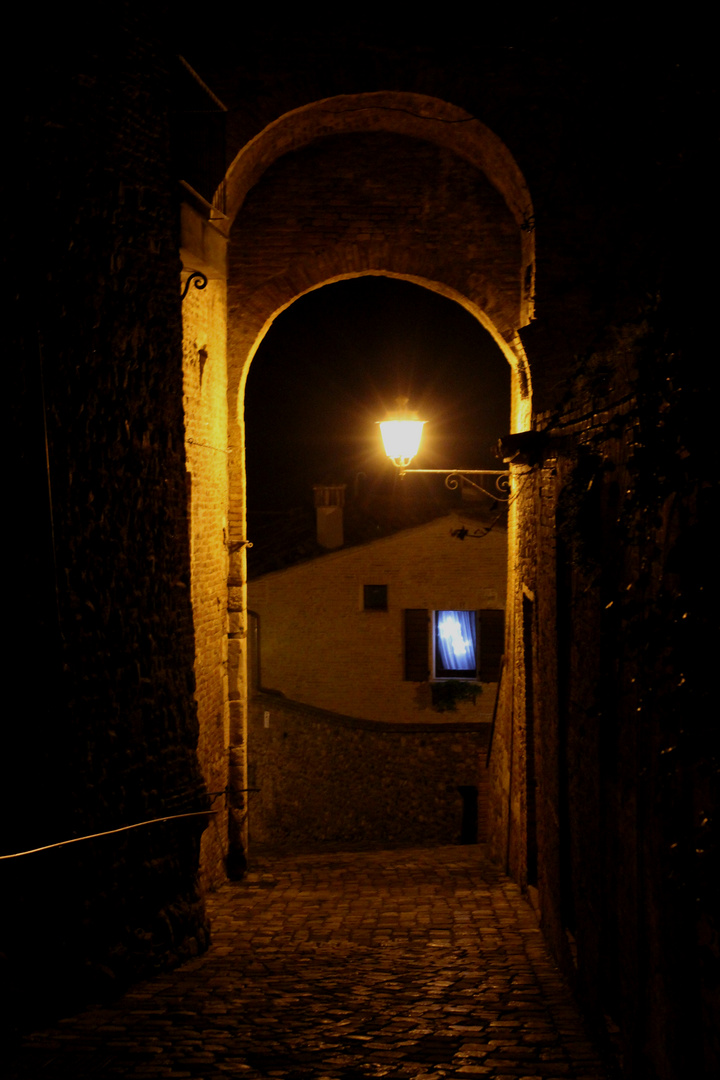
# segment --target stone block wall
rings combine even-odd
[[[250,860],[252,864],[253,844],[291,847],[336,842],[378,844],[448,844],[486,840],[487,791],[485,762],[490,725],[461,723],[406,725],[365,721],[312,708],[272,694],[258,694],[251,700],[248,747],[250,792],[249,809]]]

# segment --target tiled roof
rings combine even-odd
[[[498,505],[487,499],[472,503],[461,502],[457,496],[445,491],[419,494],[408,486],[398,495],[397,491],[374,493],[357,500],[349,493],[343,513],[344,548],[370,542],[411,527],[423,524],[461,509],[470,530],[490,525],[500,518],[503,523],[505,515]],[[248,511],[248,536],[253,545],[247,554],[249,580],[329,553],[317,542],[315,507],[308,505],[287,510]]]

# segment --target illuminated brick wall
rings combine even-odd
[[[201,853],[201,879],[204,885],[217,885],[224,879],[227,838],[227,805],[225,791],[228,779],[229,716],[227,676],[228,619],[227,600],[228,564],[227,513],[228,481],[226,341],[226,292],[224,276],[224,241],[200,221],[191,207],[184,205],[182,215],[184,276],[192,270],[204,271],[210,280],[202,291],[191,285],[183,303],[183,379],[187,475],[191,507],[190,553],[192,602],[195,637],[196,695],[199,727],[198,758],[216,812],[203,835]]]
[[[345,277],[369,272],[386,273],[427,285],[465,305],[493,335],[508,359],[512,391],[512,426],[523,427],[529,422],[529,388],[524,353],[516,331],[531,318],[534,263],[531,201],[517,165],[498,137],[461,109],[421,93],[389,92],[384,85],[375,87],[376,71],[368,83],[378,94],[347,96],[347,87],[337,87],[342,96],[329,106],[306,85],[304,102],[293,101],[297,88],[284,87],[264,122],[272,124],[262,132],[263,101],[257,114],[233,112],[229,130],[229,155],[240,152],[228,174],[228,221],[218,225],[228,236],[228,342],[229,516],[231,549],[245,542],[244,385],[254,352],[277,313],[309,289]],[[244,557],[231,551],[229,674],[231,729],[240,733],[246,721],[244,712],[246,649]],[[423,712],[405,684],[386,705],[407,720]],[[379,692],[366,689],[362,715],[380,715]],[[241,776],[245,749],[241,747],[233,775]],[[353,712],[327,698],[325,706]],[[476,710],[489,710],[487,694]],[[259,137],[242,147],[251,133]],[[229,101],[237,90],[228,84]]]

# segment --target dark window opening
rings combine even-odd
[[[388,607],[387,598],[387,585],[371,584],[363,586],[364,594],[364,600],[363,605],[365,610],[387,611]]]

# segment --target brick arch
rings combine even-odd
[[[235,334],[232,351],[243,360],[238,376],[235,404],[237,421],[241,420],[246,382],[252,361],[275,319],[304,295],[330,284],[363,276],[381,276],[404,280],[437,293],[457,303],[475,317],[493,338],[508,362],[514,374],[511,426],[515,431],[527,427],[530,418],[528,365],[522,344],[518,336],[509,341],[501,334],[486,313],[472,300],[447,283],[432,279],[432,267],[401,270],[390,269],[387,265],[395,261],[387,251],[380,261],[383,268],[329,273],[313,283],[308,283],[307,267],[297,265],[281,278],[275,278],[266,288],[255,293],[244,311],[242,331]]]
[[[506,147],[488,128],[456,107],[422,95],[384,92],[327,99],[288,113],[269,125],[238,154],[228,174],[228,382],[230,533],[234,543],[245,537],[244,390],[250,363],[274,318],[301,295],[335,281],[371,273],[401,278],[446,295],[470,311],[498,343],[511,368],[512,431],[529,427],[531,395],[530,373],[518,332],[530,318],[533,244],[531,203],[522,175]]]
[[[531,378],[518,331],[533,317],[534,247],[532,202],[520,170],[502,140],[464,110],[425,95],[383,92],[337,97],[315,102],[277,118],[240,151],[226,176],[227,217],[221,228],[228,237],[227,344],[228,464],[228,621],[227,684],[232,783],[237,810],[244,806],[247,700],[246,655],[246,494],[244,424],[244,391],[250,364],[274,319],[302,295],[333,282],[371,274],[403,279],[439,293],[462,305],[488,330],[509,362],[511,378],[511,430],[525,430],[530,426]],[[231,836],[244,830],[242,814],[231,819]]]
[[[534,278],[535,274],[534,213],[530,194],[520,169],[505,144],[484,124],[461,108],[428,95],[396,91],[341,95],[312,102],[284,114],[268,125],[240,149],[227,172],[224,184],[225,219],[216,222],[217,227],[228,236],[249,192],[273,163],[280,157],[319,139],[333,135],[368,132],[390,132],[424,140],[452,151],[484,175],[501,196],[517,227],[521,250],[518,272],[522,283],[522,298],[517,329],[531,321],[534,314]]]

